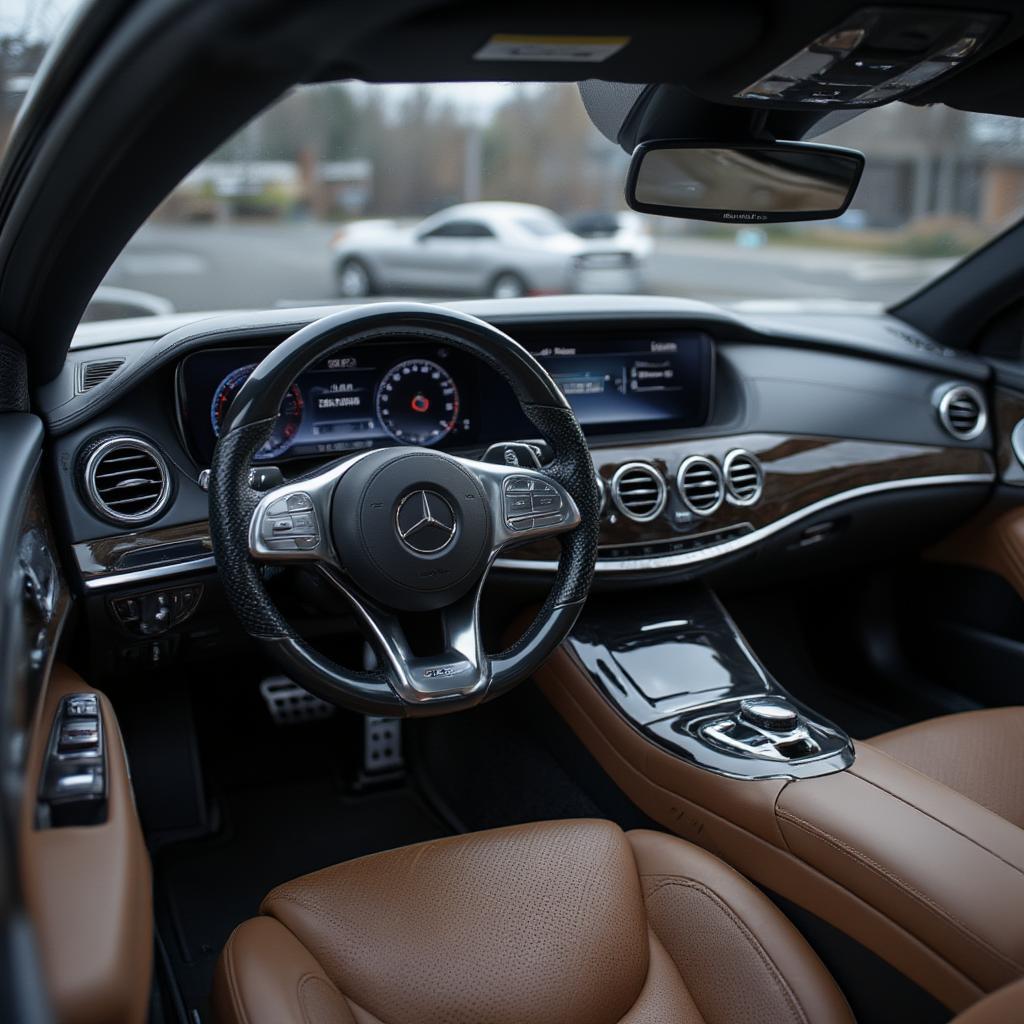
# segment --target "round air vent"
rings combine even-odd
[[[763,472],[760,462],[756,457],[741,449],[734,449],[726,455],[723,465],[723,473],[728,499],[734,504],[744,506],[752,505],[758,501],[763,491]]]
[[[938,412],[941,423],[948,433],[958,440],[969,441],[979,436],[984,430],[987,423],[987,416],[984,400],[980,392],[971,385],[953,385],[943,392],[938,404]]]
[[[139,438],[126,436],[112,436],[102,440],[89,450],[83,469],[83,481],[85,492],[92,507],[101,517],[116,523],[137,525],[153,520],[165,509],[171,495],[171,479],[168,466],[163,456],[153,445]]]
[[[722,472],[717,463],[704,456],[694,455],[683,460],[677,474],[677,485],[680,496],[688,508],[697,515],[708,516],[715,512],[722,504],[725,494]]]
[[[667,496],[667,487],[663,477],[654,467],[646,463],[626,463],[618,469],[612,478],[611,489],[612,498],[616,506],[623,515],[637,522],[648,522],[657,517],[665,507]]]

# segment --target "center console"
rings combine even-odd
[[[717,598],[704,587],[693,587],[666,617],[663,598],[631,601],[628,615],[619,606],[590,609],[567,643],[602,692],[636,728],[664,749],[706,770],[737,779],[782,779],[805,778],[841,771],[854,763],[852,740],[834,724],[796,700],[764,669]]]
[[[607,773],[641,810],[667,829],[712,851],[761,885],[821,917],[879,955],[955,1012],[1024,974],[1024,845],[1019,828],[972,800],[901,763],[866,741],[852,741],[840,728],[790,695],[760,662],[715,595],[699,584],[603,598],[594,595],[571,637],[535,675],[543,692]]]

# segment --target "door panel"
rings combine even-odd
[[[114,711],[106,699],[65,666],[57,665],[51,673],[35,724],[28,757],[25,793],[20,824],[20,863],[24,897],[36,930],[45,976],[58,1021],[73,1024],[141,1024],[146,1018],[152,972],[152,923],[151,868],[133,798],[124,751]],[[105,758],[106,805],[102,822],[42,827],[37,802],[55,718],[63,698],[73,695],[94,694],[100,710]]]

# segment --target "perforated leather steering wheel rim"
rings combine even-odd
[[[261,643],[293,680],[327,701],[367,713],[397,716],[445,713],[495,697],[528,676],[569,633],[588,594],[596,560],[600,501],[589,449],[566,398],[542,366],[525,349],[503,332],[472,315],[417,303],[380,303],[333,313],[297,331],[271,351],[250,375],[230,407],[214,450],[209,494],[211,531],[215,557],[231,605],[246,632]],[[261,561],[254,556],[249,527],[276,494],[321,486],[327,474],[350,472],[353,460],[342,460],[268,493],[252,490],[248,477],[253,458],[271,434],[283,396],[299,374],[329,354],[355,345],[394,340],[448,345],[478,358],[506,379],[528,420],[551,447],[554,456],[540,474],[579,511],[575,526],[558,534],[561,552],[550,593],[524,634],[513,646],[495,655],[481,655],[480,678],[470,692],[431,694],[429,699],[412,690],[386,634],[392,627],[391,611],[366,596],[338,564],[314,563],[352,603],[362,624],[384,649],[381,667],[372,671],[349,670],[319,652],[289,625],[266,589]],[[498,469],[424,449],[480,474],[489,487]],[[467,606],[465,617],[477,627],[478,606]],[[476,598],[496,553],[496,547],[477,585]]]

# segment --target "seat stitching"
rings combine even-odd
[[[992,850],[972,836],[965,833],[901,796],[856,771],[856,762],[848,771],[857,778],[909,806],[978,846],[1019,873],[1024,875],[1024,869]],[[1016,823],[981,802],[970,797],[951,786],[929,775],[882,749],[876,747],[868,741],[873,750],[933,784],[943,786],[1010,825],[1019,828]]]
[[[967,925],[954,915],[943,908],[930,897],[885,868],[866,855],[829,833],[787,811],[778,810],[779,816],[814,836],[861,865],[869,868],[906,894],[911,896],[955,928],[966,938],[970,940],[1017,973],[1024,971],[1024,966],[1002,952],[978,935]]]
[[[308,971],[299,977],[296,987],[297,999],[300,1011],[306,1024],[316,1024],[311,1019],[302,1000],[301,995],[302,989],[305,983],[311,980],[325,980],[313,973]]]
[[[661,877],[662,881],[653,887],[645,896],[645,902],[665,888],[676,887],[692,889],[712,901],[736,927],[761,961],[775,985],[798,1019],[809,1024],[809,1019],[799,999],[757,938],[746,924],[720,896],[701,882],[681,876],[643,875],[648,878]]]

